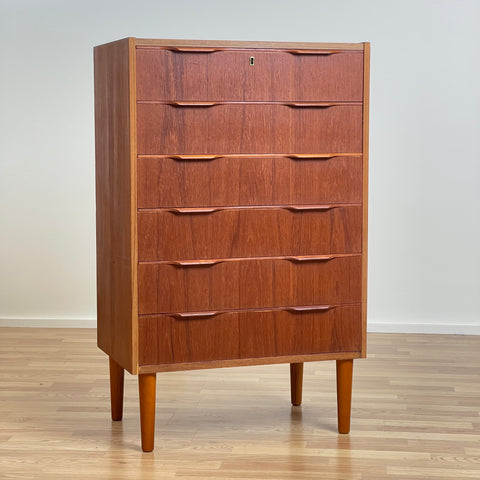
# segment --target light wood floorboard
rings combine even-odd
[[[388,334],[369,334],[369,358],[355,361],[352,412],[352,429],[350,435],[337,435],[336,428],[335,362],[305,363],[303,405],[295,408],[290,405],[289,365],[279,365],[157,374],[156,445],[153,453],[141,453],[140,442],[137,377],[126,374],[124,421],[111,423],[109,408],[108,358],[97,349],[94,329],[56,329],[0,328],[0,479],[245,479],[399,480],[480,479],[480,336]]]

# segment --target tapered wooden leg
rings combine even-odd
[[[117,421],[122,420],[123,412],[124,383],[124,369],[118,364],[110,357],[109,358],[110,384],[111,412],[112,420]]]
[[[142,449],[145,452],[151,452],[154,447],[155,419],[156,389],[156,373],[150,373],[148,374],[139,374],[139,390],[140,412],[141,429]]]
[[[291,395],[291,403],[295,406],[301,405],[302,401],[303,374],[303,363],[290,363],[290,373]]]
[[[342,434],[348,434],[350,430],[351,404],[352,386],[353,360],[336,360],[337,395],[338,432]]]

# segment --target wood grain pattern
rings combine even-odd
[[[169,49],[177,47],[192,47],[198,49],[232,48],[251,49],[288,49],[337,50],[344,50],[363,51],[363,43],[347,43],[293,42],[247,41],[217,40],[202,40],[180,39],[153,39],[135,38],[136,47],[163,47]]]
[[[135,107],[134,84],[134,40],[125,40],[94,48],[96,169],[97,291],[98,346],[119,364],[132,373],[137,371],[137,344],[136,265],[135,216],[136,207],[135,146]]]
[[[347,303],[355,303],[361,300],[361,255],[336,256],[327,261],[296,262],[281,258],[247,259],[220,262],[212,265],[183,267],[167,263],[140,263],[139,268],[139,314],[145,314],[251,308],[264,308],[289,305],[313,305]]]
[[[139,365],[139,373],[150,373],[169,372],[207,369],[228,368],[246,366],[267,365],[293,363],[326,361],[344,359],[355,359],[360,358],[360,352],[337,352],[331,353],[326,353],[306,354],[277,356],[231,359],[227,359],[196,362],[174,363]]]
[[[353,360],[349,359],[350,360],[336,360],[336,374],[337,396],[337,406],[338,432],[341,434],[347,434],[350,432],[351,416],[352,383],[353,375]]]
[[[123,414],[124,386],[124,369],[110,357],[109,358],[110,389],[111,407],[111,412],[112,420],[117,421],[122,420]]]
[[[138,374],[139,392],[140,420],[141,426],[141,439],[143,452],[150,452],[154,449],[155,426],[156,394],[156,374],[154,373]]]
[[[105,354],[96,348],[96,329],[0,328],[0,478],[49,480],[53,478],[119,480],[146,479],[246,479],[309,480],[315,478],[361,480],[471,480],[480,478],[480,421],[480,368],[478,362],[480,336],[369,333],[369,359],[355,361],[351,435],[337,435],[335,361],[305,363],[303,406],[291,408],[288,364],[221,369],[173,372],[157,375],[156,433],[157,441],[155,454],[141,454],[137,377],[130,375],[125,376],[124,422],[110,422],[108,367]]]
[[[138,154],[217,154],[240,153],[295,153],[330,152],[343,153],[362,152],[362,105],[337,105],[326,108],[314,107],[300,108],[279,104],[221,104],[204,107],[182,107],[159,103],[139,103],[137,107],[138,123]]]
[[[162,156],[138,156],[138,208],[223,206],[246,205],[318,204],[327,203],[362,203],[362,156],[346,156],[332,154],[331,158],[323,158],[319,153],[317,158],[290,158],[286,156],[211,156],[206,159],[198,156],[183,160]]]
[[[363,55],[361,51],[339,51],[332,55],[312,54],[303,55],[286,51],[236,50],[184,52],[157,48],[139,49],[137,51],[137,99],[145,100],[283,101],[288,100],[313,101],[362,101],[363,93]],[[254,65],[250,65],[250,57],[254,57]]]
[[[367,328],[367,299],[368,267],[368,195],[369,149],[369,97],[370,75],[370,43],[366,42],[364,45],[364,78],[363,117],[363,172],[362,176],[363,180],[363,206],[362,245],[362,302],[363,306],[362,335],[362,358],[366,358],[367,352],[366,334]]]
[[[291,397],[291,402],[293,406],[300,406],[302,402],[303,384],[303,379],[304,363],[290,363],[290,375]]]
[[[139,321],[140,365],[197,362],[226,359],[294,355],[303,355],[313,353],[340,352],[359,352],[361,345],[361,306],[357,305],[339,306],[323,311],[296,313],[286,310],[268,310],[221,312],[211,317],[195,317],[191,319],[180,319],[173,315],[140,316]]]
[[[326,254],[361,253],[362,232],[362,205],[336,207],[326,210],[291,211],[286,208],[231,208],[205,213],[179,214],[174,211],[164,210],[140,211],[138,215],[138,257],[140,261],[200,259],[259,256],[317,255]]]

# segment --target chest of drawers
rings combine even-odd
[[[153,450],[156,373],[164,371],[276,363],[290,363],[292,404],[301,404],[303,361],[336,360],[339,433],[349,432],[353,359],[366,356],[367,199],[369,44],[296,44],[169,40],[144,40],[129,38],[94,48],[96,161],[98,346],[110,357],[110,382],[113,420],[122,419],[124,369],[139,376],[140,410],[143,451]]]

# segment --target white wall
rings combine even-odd
[[[369,312],[370,330],[480,333],[480,28],[480,2],[476,0],[405,0],[398,2],[383,0],[295,0],[244,0],[94,1],[0,0],[0,229],[0,325],[94,325],[95,303],[94,166],[92,46],[123,37],[346,42],[372,41],[371,90],[370,253]]]

